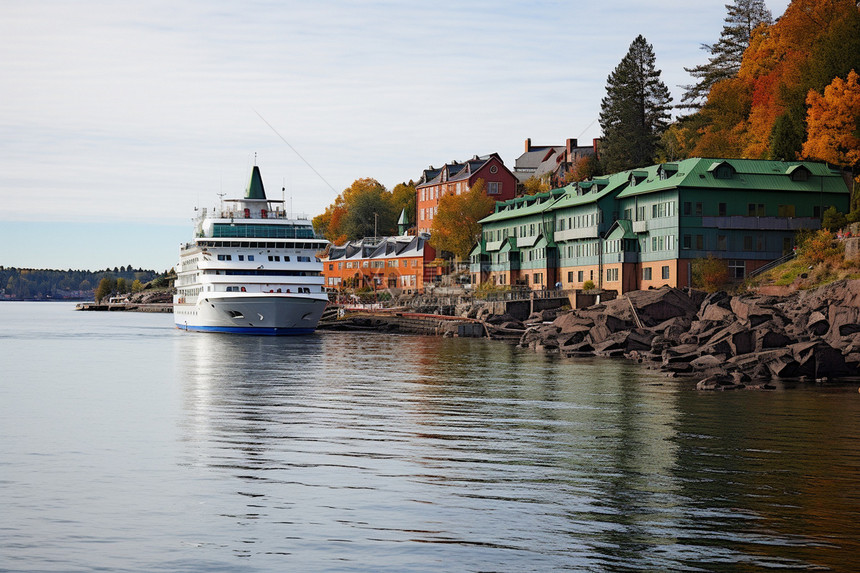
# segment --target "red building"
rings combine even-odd
[[[432,226],[434,217],[437,211],[440,197],[445,193],[458,194],[469,192],[479,178],[484,181],[484,191],[486,195],[498,201],[509,200],[516,196],[517,178],[505,165],[497,153],[481,157],[475,156],[467,161],[447,164],[440,168],[431,167],[425,170],[419,183],[416,188],[417,198],[417,232],[429,232]]]

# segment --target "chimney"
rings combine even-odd
[[[525,152],[529,152],[531,147],[531,139],[529,138],[528,137],[525,141]]]
[[[568,158],[569,157],[571,157],[573,148],[577,147],[577,139],[567,139],[566,146],[566,150]]]
[[[598,155],[598,147],[600,139],[601,138],[594,138],[593,141],[593,150],[595,155]]]

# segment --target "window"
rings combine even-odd
[[[619,272],[619,268],[609,268],[606,272],[606,280],[609,282],[614,282],[618,281]]]
[[[666,280],[670,278],[670,267],[668,266],[662,266],[662,279]]]
[[[751,236],[744,236],[743,241],[743,250],[746,251],[752,251],[753,249],[753,237]]]
[[[269,254],[268,259],[271,263],[272,261],[279,262],[280,260],[280,256],[274,256],[270,255]]]
[[[731,179],[733,175],[734,171],[733,167],[724,163],[723,165],[718,166],[715,172],[715,178],[720,179]]]
[[[703,214],[703,203],[701,202],[696,202],[695,205],[695,216],[702,216]]]
[[[778,205],[778,217],[795,217],[795,205]]]
[[[334,270],[334,264],[332,263],[331,262],[328,266],[329,270]]]
[[[684,234],[686,235],[683,235],[682,244],[682,248],[685,249],[690,249],[692,246],[692,236],[688,234]]]
[[[577,281],[581,283],[582,282],[584,281],[584,271],[581,270],[577,272]]]
[[[652,271],[651,267],[644,267],[643,270],[643,280],[651,280],[652,278]]]
[[[240,254],[239,256],[238,254],[238,260],[240,261],[244,261],[244,255]]]
[[[765,216],[765,205],[761,204],[749,203],[748,206],[748,216],[752,217],[754,216],[761,217]]]
[[[814,206],[813,209],[813,217],[816,218],[821,218],[822,214],[821,207],[819,206]]]
[[[502,184],[498,182],[489,182],[487,186],[487,195],[497,195],[501,193]]]
[[[718,216],[723,217],[725,217],[727,213],[727,204],[725,203],[719,203],[718,206]]]
[[[254,261],[254,255],[248,255],[248,261]]]
[[[691,216],[692,214],[692,203],[690,202],[684,202],[683,205],[683,215],[687,216]]]
[[[795,170],[791,175],[791,180],[801,182],[807,181],[809,178],[809,171],[805,168],[802,167]]]
[[[696,235],[696,249],[699,250],[703,250],[704,248],[704,239],[703,235]]]
[[[574,282],[573,281],[573,271],[569,271],[567,275],[567,281],[570,283]]]
[[[223,255],[225,254],[220,254],[216,256],[219,261],[228,261],[232,260],[232,256],[229,254]]]
[[[724,235],[718,235],[717,238],[717,250],[720,251],[726,251],[727,249],[727,237]]]
[[[745,262],[742,260],[730,260],[728,265],[730,277],[736,279],[743,279],[745,276]]]

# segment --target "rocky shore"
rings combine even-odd
[[[860,280],[844,280],[816,289],[779,297],[749,294],[732,296],[724,292],[708,293],[670,288],[630,292],[617,299],[584,309],[558,313],[547,311],[531,318],[519,344],[537,351],[572,356],[597,356],[624,357],[663,371],[672,376],[693,376],[698,378],[698,388],[704,390],[722,390],[746,388],[770,388],[773,379],[796,378],[824,382],[860,374]]]

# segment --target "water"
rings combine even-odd
[[[1,303],[0,308],[0,571],[366,571],[697,571],[854,570],[860,568],[860,397],[856,387],[783,389],[773,392],[698,393],[690,382],[669,379],[619,360],[555,360],[493,341],[328,332],[301,338],[272,338],[178,332],[169,314],[77,313],[61,303]]]

